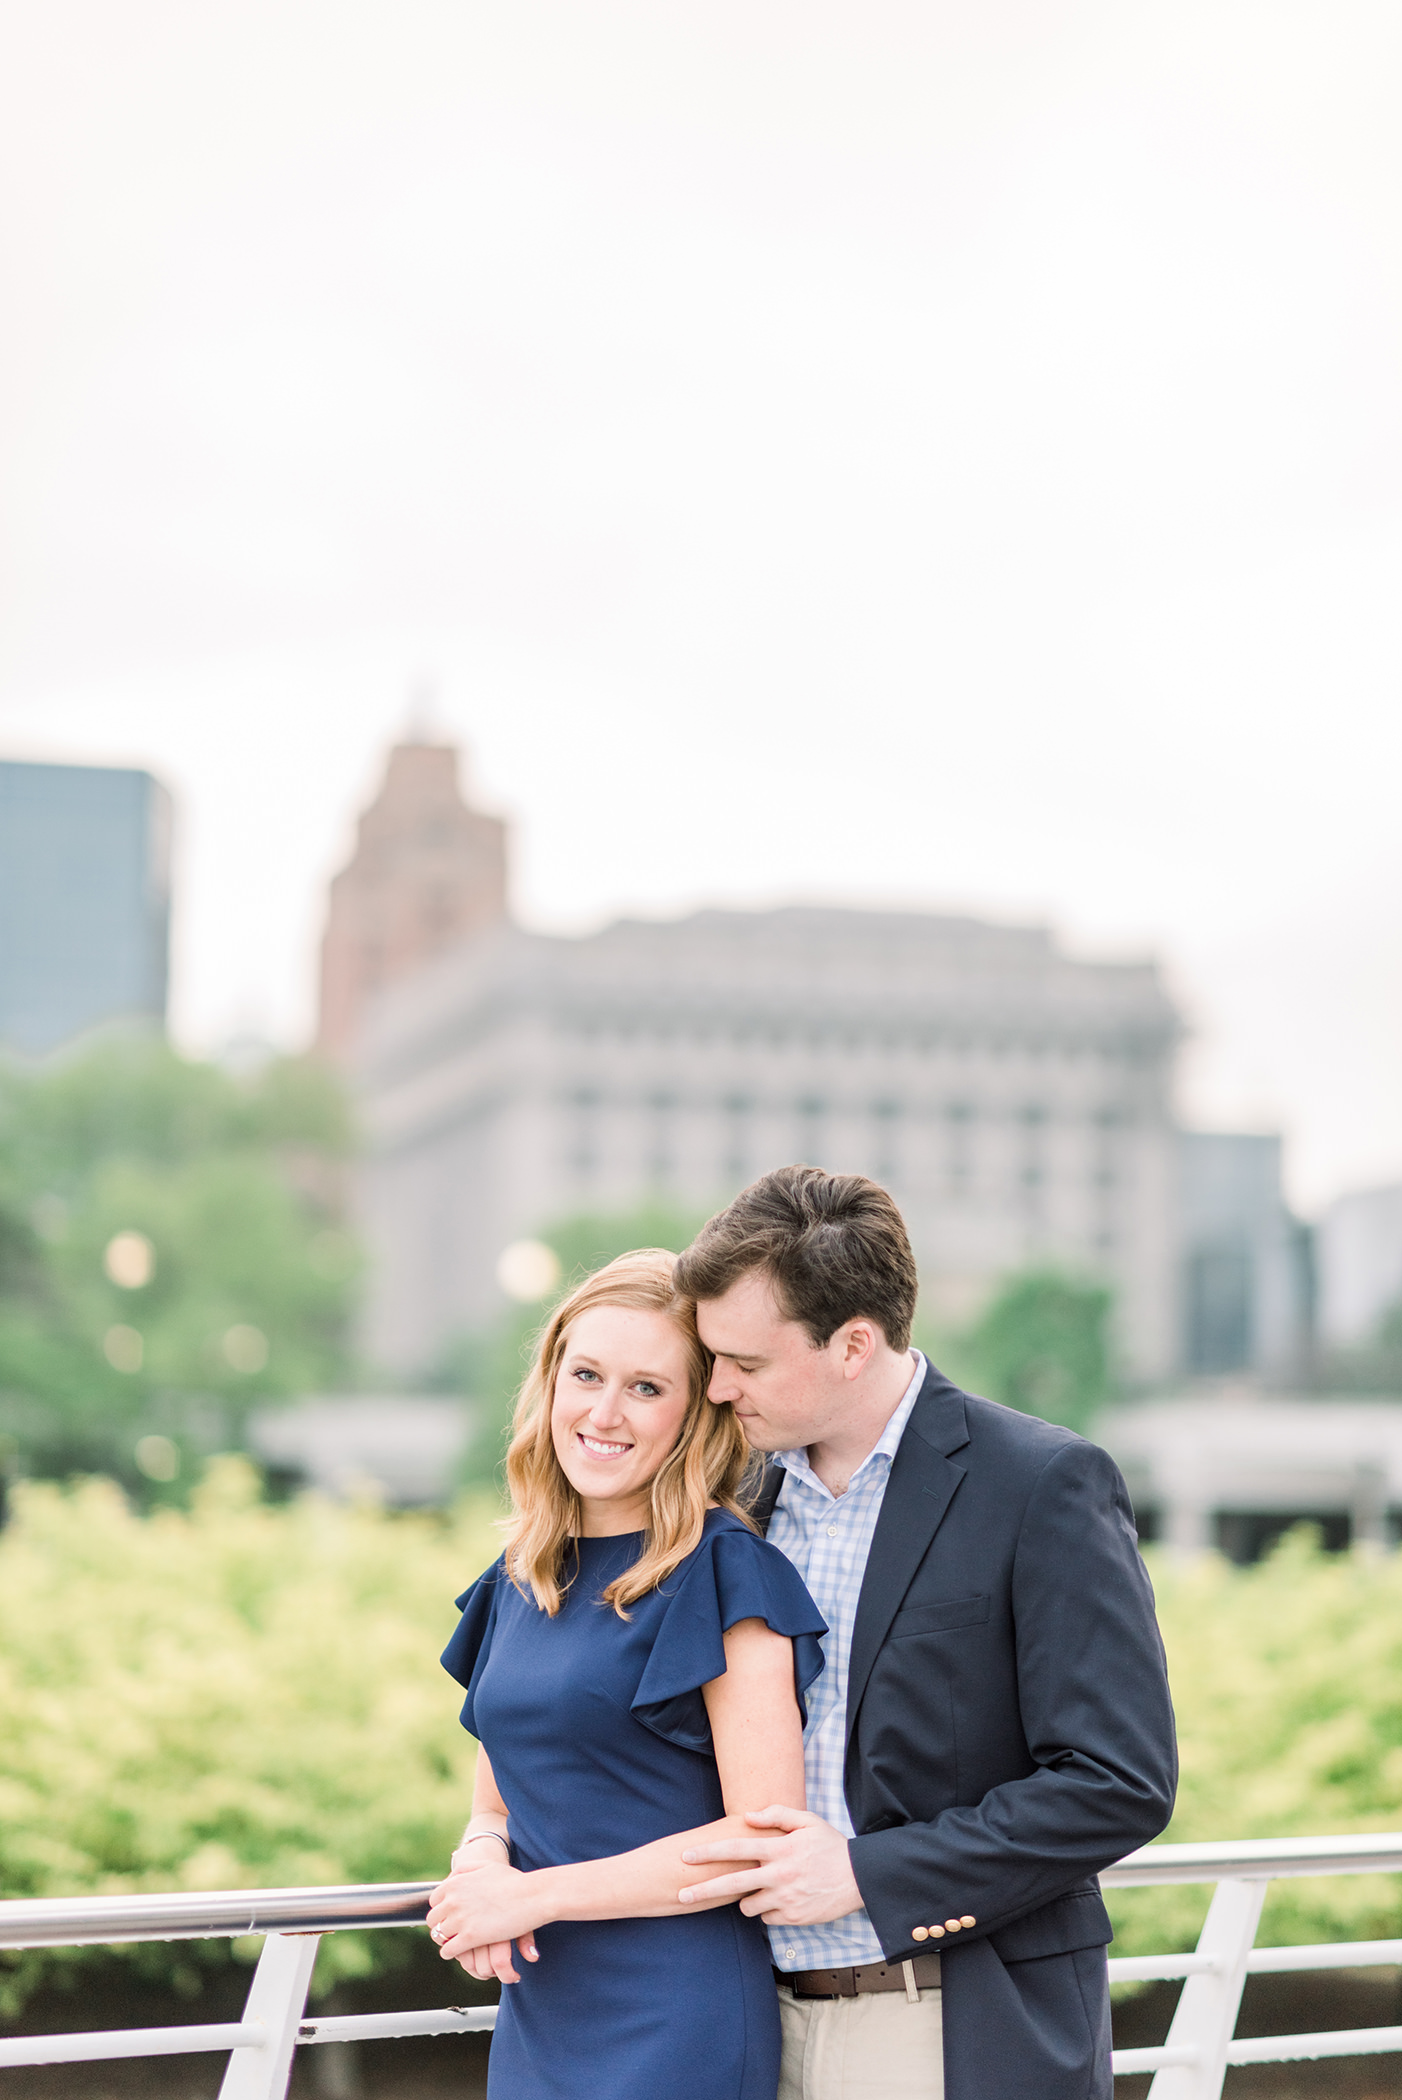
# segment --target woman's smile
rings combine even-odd
[[[630,1443],[603,1440],[583,1432],[577,1432],[579,1442],[592,1457],[605,1461],[610,1461],[626,1455],[634,1446]]]
[[[569,1327],[553,1393],[551,1421],[552,1438],[561,1469],[579,1497],[582,1535],[608,1535],[648,1528],[649,1485],[676,1445],[690,1403],[687,1344],[673,1319],[659,1311],[602,1304],[580,1314]]]

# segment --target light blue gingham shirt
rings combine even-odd
[[[893,1459],[927,1372],[921,1352],[911,1351],[916,1366],[908,1389],[872,1450],[852,1474],[845,1493],[836,1498],[811,1469],[805,1449],[775,1453],[786,1474],[766,1536],[796,1566],[829,1629],[822,1641],[826,1666],[807,1694],[808,1718],[804,1739],[807,1807],[847,1836],[855,1835],[843,1792],[847,1697],[852,1636],[860,1590]],[[794,1971],[882,1962],[885,1956],[864,1907],[826,1925],[770,1928],[772,1960],[780,1970]]]

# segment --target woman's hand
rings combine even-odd
[[[450,1873],[464,1872],[509,1862],[510,1856],[509,1849],[497,1834],[480,1833],[465,1836],[451,1856]]]
[[[503,1863],[483,1862],[475,1858],[458,1867],[456,1854],[454,1872],[433,1890],[428,1915],[430,1930],[444,1959],[457,1960],[468,1973],[485,1982],[496,1976],[503,1984],[520,1981],[512,1962],[512,1940],[522,1958],[533,1963],[539,1958],[534,1939],[534,1928],[545,1921],[538,1901],[531,1903],[533,1877]]]

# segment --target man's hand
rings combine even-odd
[[[534,1923],[527,1893],[528,1876],[505,1864],[486,1865],[476,1860],[457,1868],[432,1891],[427,1922],[444,1960],[457,1960],[466,1972],[486,1982],[495,1977],[505,1984],[520,1981],[512,1962],[512,1940],[524,1961],[535,1962],[539,1958],[534,1939]]]
[[[686,1864],[705,1864],[733,1860],[759,1861],[734,1874],[685,1887],[678,1893],[681,1903],[712,1905],[741,1898],[740,1911],[775,1926],[801,1926],[828,1922],[862,1908],[864,1901],[851,1869],[847,1838],[812,1812],[776,1806],[746,1815],[745,1821],[756,1830],[774,1830],[778,1836],[723,1840],[682,1852]]]

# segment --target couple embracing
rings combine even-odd
[[[505,1986],[489,2064],[490,2100],[1056,2100],[1110,2100],[1107,1918],[1095,1873],[1165,1827],[1172,1805],[1176,1759],[1163,1655],[1123,1482],[1105,1453],[1065,1430],[961,1392],[909,1346],[917,1277],[903,1221],[888,1194],[869,1180],[792,1166],[763,1177],[708,1223],[680,1260],[653,1250],[624,1256],[582,1283],[553,1314],[522,1392],[506,1466],[513,1510],[504,1555],[468,1592],[444,1664],[467,1690],[462,1722],[481,1743],[471,1820],[428,1915],[443,1956]]]

